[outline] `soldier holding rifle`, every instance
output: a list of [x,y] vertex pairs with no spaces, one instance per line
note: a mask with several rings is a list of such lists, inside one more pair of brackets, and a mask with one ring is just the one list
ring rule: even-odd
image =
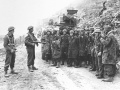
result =
[[10,65],[11,70],[11,74],[18,74],[14,71],[13,67],[14,69],[15,58],[15,54],[16,50],[14,40],[14,34],[13,36],[14,32],[14,29],[16,28],[12,27],[9,27],[8,29],[8,33],[9,34],[5,35],[4,40],[4,47],[6,51],[6,56],[4,69],[5,73],[5,77],[9,77],[8,73],[7,72]]
[[25,44],[27,51],[28,55],[28,59],[27,63],[28,69],[30,72],[33,72],[33,70],[39,70],[34,66],[35,54],[35,45],[39,46],[38,45],[39,42],[37,42],[37,39],[34,35],[33,30],[33,26],[29,26],[28,29],[28,34],[25,38]]

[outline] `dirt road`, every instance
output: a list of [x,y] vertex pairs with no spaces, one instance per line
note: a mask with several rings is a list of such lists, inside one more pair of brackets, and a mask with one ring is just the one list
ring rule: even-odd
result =
[[27,55],[26,50],[24,45],[18,47],[18,52],[15,54],[17,55],[16,57],[15,70],[20,74],[16,75],[10,75],[9,79],[4,77],[4,70],[3,72],[4,65],[4,61],[5,57],[4,55],[0,56],[0,90],[120,90],[120,78],[118,74],[115,78],[115,81],[111,83],[107,83],[103,82],[100,80],[96,79],[95,75],[93,72],[89,72],[89,70],[84,68],[77,68],[71,67],[69,68],[65,66],[61,66],[61,68],[56,68],[51,66],[47,63],[45,61],[41,60],[41,47],[36,47],[36,55],[35,66],[39,68],[39,70],[32,72],[28,72],[27,65]]

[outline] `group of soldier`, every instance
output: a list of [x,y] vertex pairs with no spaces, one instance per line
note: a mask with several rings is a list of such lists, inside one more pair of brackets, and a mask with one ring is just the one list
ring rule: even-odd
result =
[[[41,42],[43,43],[42,48],[42,58],[51,65],[55,66],[58,68],[62,65],[66,65],[66,63],[68,67],[72,67],[72,66],[76,68],[82,67],[89,68],[90,71],[95,71],[96,73],[96,77],[99,79],[103,79],[103,81],[108,82],[112,82],[113,80],[114,75],[115,77],[116,71],[117,58],[119,55],[119,47],[118,42],[115,37],[114,35],[116,32],[116,30],[113,30],[112,31],[112,26],[108,24],[105,24],[103,28],[98,27],[78,30],[70,30],[68,34],[67,30],[68,31],[67,29],[63,29],[62,34],[60,31],[54,30],[53,31],[47,30],[42,37]],[[117,22],[117,24],[116,29],[119,29],[120,27],[120,22]]]
[[[6,51],[6,56],[4,69],[5,73],[5,77],[9,77],[8,70],[9,66],[11,70],[11,72],[9,73],[14,74],[18,74],[18,72],[16,72],[15,73],[14,68],[16,53],[17,48],[16,50],[16,44],[14,38],[14,32],[15,28],[12,26],[8,28],[8,33],[9,34],[5,35],[4,39],[4,43],[3,45]],[[33,32],[34,28],[33,26],[29,26],[28,28],[28,32],[26,37],[25,38],[25,44],[28,56],[27,58],[27,62],[28,70],[31,72],[35,71],[33,70],[37,70],[39,69],[34,66],[35,54],[35,45],[39,46],[38,45],[38,42],[36,41],[38,41]]]
[[[99,27],[85,29],[77,30],[70,30],[69,33],[67,29],[63,29],[62,33],[61,34],[60,30],[54,30],[52,31],[48,30],[45,32],[44,33],[41,39],[42,47],[42,59],[49,63],[49,64],[57,67],[58,68],[62,65],[66,65],[66,63],[68,67],[72,67],[73,66],[76,68],[82,67],[89,68],[90,71],[95,71],[98,79],[103,79],[103,81],[108,82],[112,82],[113,80],[114,75],[115,77],[116,71],[117,58],[119,55],[119,46],[117,41],[114,35],[117,32],[115,31],[117,30],[112,30],[112,26],[106,23],[102,29]],[[14,39],[14,27],[9,27],[8,29],[8,33],[4,38],[4,45],[6,52],[6,56],[4,69],[5,73],[5,77],[7,77],[9,76],[7,70],[8,72],[9,65],[11,69],[11,74],[16,74],[18,73],[14,71],[15,55],[16,49]],[[39,69],[34,66],[35,54],[35,45],[39,46],[38,45],[38,43],[39,43],[33,32],[34,29],[33,26],[29,26],[28,29],[28,34],[25,38],[25,44],[28,55],[28,59],[27,63],[28,69],[31,73],[32,72],[35,70],[37,70]],[[120,22],[116,22],[116,24],[115,29],[120,29]],[[107,80],[106,78],[107,75]]]

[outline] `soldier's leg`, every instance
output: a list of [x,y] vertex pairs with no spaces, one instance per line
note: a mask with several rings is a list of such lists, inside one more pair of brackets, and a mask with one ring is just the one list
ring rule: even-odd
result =
[[101,64],[101,67],[99,71],[99,76],[97,78],[99,79],[104,78],[104,64]]
[[61,67],[60,66],[60,58],[58,58],[57,61],[57,68]]
[[35,58],[35,47],[33,50],[33,56],[32,67],[33,70],[37,70],[39,69],[34,66]]
[[4,68],[5,73],[5,77],[8,77],[9,75],[7,73],[9,66],[11,61],[12,55],[10,52],[6,52],[6,56]]
[[63,66],[65,61],[66,55],[66,48],[61,48],[61,52],[62,58],[61,62],[62,60],[62,64]]
[[16,54],[14,53],[13,52],[10,64],[11,72],[11,74],[18,74],[18,73],[14,71],[14,67]]
[[96,76],[100,75],[99,74],[99,68],[98,61],[98,57],[96,55],[95,59],[96,71]]
[[33,50],[32,48],[27,48],[28,58],[27,56],[28,61],[27,59],[27,65],[30,72],[33,72],[32,67],[33,63],[33,59],[34,55]]
[[15,58],[15,54],[10,55],[13,57],[11,57],[10,68],[13,69],[14,68]]
[[111,64],[106,64],[104,68],[106,73],[108,77],[109,78],[102,81],[108,82],[112,82],[113,80],[114,75],[115,77],[116,66]]

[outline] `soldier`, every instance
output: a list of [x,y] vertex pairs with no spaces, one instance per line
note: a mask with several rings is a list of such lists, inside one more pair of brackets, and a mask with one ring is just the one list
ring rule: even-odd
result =
[[100,40],[101,36],[101,32],[99,27],[97,27],[95,31],[95,60],[96,72],[96,76],[99,76],[99,72],[101,67],[102,61],[101,55],[98,55],[101,49],[101,44]]
[[95,62],[95,33],[93,32],[91,36],[92,37],[92,41],[91,54],[91,66],[90,71],[96,71]]
[[33,30],[33,26],[29,26],[28,29],[28,31],[29,29],[28,34],[25,38],[25,44],[27,51],[28,55],[28,59],[27,63],[28,69],[30,72],[33,72],[33,70],[37,70],[39,69],[34,66],[35,54],[35,45],[39,46],[38,45],[38,43],[34,43],[34,41],[37,41],[37,39],[34,35]]
[[8,73],[7,72],[10,65],[11,70],[11,74],[17,74],[17,72],[15,72],[13,68],[14,68],[15,58],[15,52],[16,50],[14,40],[14,29],[16,28],[12,27],[9,27],[8,29],[8,33],[9,34],[5,35],[4,40],[4,47],[6,51],[6,56],[4,69],[5,73],[5,77],[9,77]]
[[112,82],[113,80],[114,75],[115,77],[116,70],[116,66],[117,54],[116,53],[118,49],[118,45],[117,41],[114,36],[112,32],[110,32],[111,28],[110,25],[105,25],[104,27],[104,31],[103,38],[101,38],[101,41],[103,45],[102,61],[103,66],[102,70],[103,69],[102,75],[105,74],[109,77],[108,78],[103,80],[103,81],[108,82]]
[[74,65],[76,68],[77,64],[77,60],[78,50],[78,46],[79,42],[78,44],[78,39],[75,35],[74,37],[74,31],[72,29],[70,32],[69,41],[68,54],[68,67],[71,67],[73,62],[74,62]]
[[87,42],[85,43],[87,43],[86,46],[87,44],[86,48],[87,48],[86,52],[86,56],[87,64],[90,65],[91,61],[91,47],[92,39],[90,35],[90,32],[88,30],[86,33]]
[[58,69],[60,66],[60,38],[57,34],[57,32],[54,36],[54,39],[52,41],[52,58],[54,63],[53,64],[55,67],[56,65]]
[[63,66],[67,58],[68,52],[68,47],[69,43],[68,38],[69,36],[67,34],[67,30],[65,28],[63,31],[63,35],[61,35],[60,43],[61,57],[62,64]]
[[48,61],[50,65],[50,60],[52,59],[52,55],[51,48],[52,40],[51,31],[48,30],[46,34],[42,39],[42,42],[44,43],[44,47],[45,59],[47,63]]
[[86,45],[87,47],[86,43],[87,45],[87,39],[84,34],[84,30],[81,30],[79,36],[79,63],[80,67],[83,61],[85,64],[85,68],[87,63],[85,56],[86,50]]

